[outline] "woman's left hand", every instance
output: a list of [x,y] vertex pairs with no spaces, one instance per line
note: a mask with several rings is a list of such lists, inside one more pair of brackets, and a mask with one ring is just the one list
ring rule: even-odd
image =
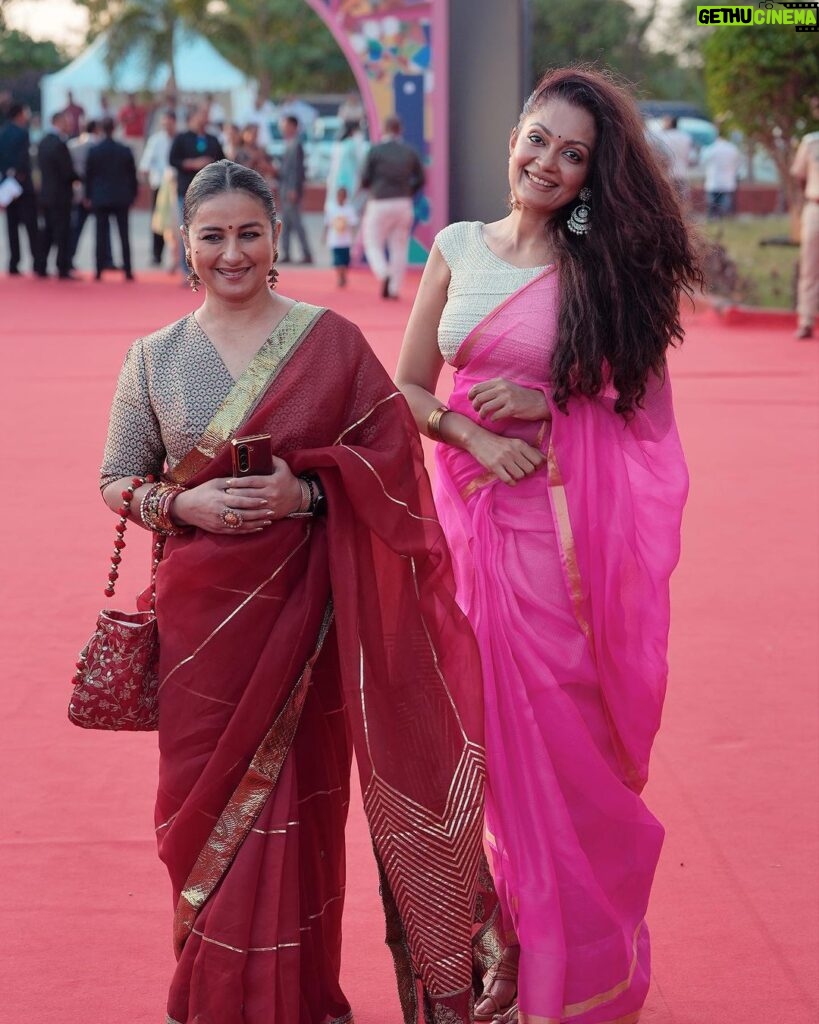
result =
[[287,463],[280,458],[273,456],[273,473],[269,475],[257,475],[230,479],[226,491],[228,502],[231,496],[265,500],[273,519],[281,519],[298,510],[302,503],[303,492],[298,479],[291,471]]
[[480,418],[495,421],[510,417],[532,421],[551,419],[551,413],[543,392],[538,389],[526,388],[501,378],[497,378],[474,385],[468,392],[468,397]]

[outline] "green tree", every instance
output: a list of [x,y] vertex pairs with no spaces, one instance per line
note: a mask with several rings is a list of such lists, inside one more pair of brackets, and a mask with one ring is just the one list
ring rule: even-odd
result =
[[259,82],[260,89],[265,95],[304,92],[345,92],[355,88],[355,79],[344,56],[329,30],[304,0],[212,0],[207,5],[207,15],[200,28],[225,57]]
[[791,204],[795,198],[795,189],[788,173],[795,143],[810,121],[808,97],[816,94],[819,81],[819,48],[812,33],[797,33],[790,27],[768,26],[741,28],[717,26],[704,42],[705,74],[710,106],[714,115],[724,117],[729,125],[741,130],[747,139],[764,147],[775,162],[785,194]]
[[538,77],[546,68],[582,62],[595,62],[607,66],[633,83],[643,95],[655,98],[683,99],[700,103],[703,98],[698,69],[692,62],[681,61],[676,53],[649,39],[658,35],[659,0],[653,0],[638,11],[628,0],[530,0],[533,73]]
[[161,66],[166,65],[170,70],[167,89],[176,91],[176,81],[174,59],[174,46],[177,34],[185,25],[193,25],[204,13],[206,2],[194,0],[78,0],[89,12],[91,38],[102,32],[107,32],[107,64],[115,85],[117,65],[134,49],[140,49],[144,59],[146,84]]

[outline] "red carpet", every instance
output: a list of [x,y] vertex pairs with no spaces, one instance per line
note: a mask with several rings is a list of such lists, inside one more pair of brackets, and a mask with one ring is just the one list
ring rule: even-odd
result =
[[[819,344],[795,343],[786,328],[722,327],[704,316],[691,319],[689,341],[673,358],[677,405],[694,481],[685,524],[684,558],[676,579],[671,685],[647,799],[669,829],[650,916],[655,948],[655,980],[644,1020],[653,1024],[813,1024],[819,1014],[817,735],[819,532],[817,528]],[[158,275],[133,284],[0,279],[0,337],[6,362],[2,379],[3,461],[0,522],[5,566],[2,610],[3,692],[0,763],[5,795],[0,840],[3,915],[0,919],[0,1021],[71,1024],[157,1024],[164,1019],[164,995],[171,965],[169,892],[153,846],[152,815],[156,755],[154,737],[84,733],[69,726],[65,713],[73,662],[100,606],[114,520],[94,493],[113,380],[130,340],[193,309],[196,297]],[[360,1024],[399,1024],[368,838],[356,804],[349,829],[350,860],[345,935],[345,984]],[[383,303],[367,273],[355,274],[346,292],[336,290],[330,272],[284,270],[281,290],[336,308],[359,324],[392,370],[410,302]],[[120,591],[124,602],[147,578],[147,545],[129,545]]]

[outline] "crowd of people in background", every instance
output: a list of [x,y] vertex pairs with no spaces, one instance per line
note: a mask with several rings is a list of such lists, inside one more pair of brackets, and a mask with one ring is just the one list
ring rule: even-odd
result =
[[[110,270],[122,270],[126,280],[134,280],[128,214],[143,187],[151,198],[151,263],[186,275],[189,269],[178,237],[185,193],[197,170],[224,157],[257,171],[272,191],[282,223],[280,262],[314,263],[314,254],[303,217],[307,167],[303,140],[318,112],[295,97],[278,106],[259,91],[251,108],[231,121],[217,97],[208,93],[189,106],[169,94],[147,104],[131,92],[115,110],[111,99],[103,93],[92,111],[85,109],[68,90],[63,108],[43,127],[38,116],[8,93],[0,95],[0,207],[7,215],[9,275],[21,274],[21,234],[27,241],[34,275],[74,281],[78,247],[86,221],[94,214],[96,226],[93,268],[96,281]],[[323,238],[340,287],[346,284],[349,265],[368,261],[383,299],[397,298],[407,262],[407,247],[415,219],[413,199],[424,187],[423,160],[401,137],[401,123],[396,117],[386,119],[383,140],[370,151],[360,99],[352,95],[337,109],[341,127],[326,171]],[[744,159],[739,148],[718,122],[716,139],[700,148],[672,114],[647,135],[684,208],[691,210],[691,171],[703,173],[705,216],[712,221],[735,215]],[[792,171],[804,194],[803,239],[799,289],[799,338],[811,338],[819,288],[815,138],[805,139]],[[120,263],[114,261],[110,230],[111,218],[118,224]]]
[[[78,249],[86,221],[92,213],[96,222],[94,277],[99,281],[107,270],[122,269],[127,280],[133,280],[129,215],[142,187],[151,209],[151,264],[187,274],[188,269],[179,239],[182,206],[188,185],[199,169],[225,157],[260,173],[274,194],[283,223],[281,262],[291,261],[291,243],[302,264],[313,264],[314,256],[302,216],[307,173],[303,137],[318,112],[309,103],[293,98],[277,106],[259,92],[252,107],[230,121],[221,102],[209,93],[187,105],[171,94],[147,103],[130,93],[116,110],[110,98],[102,94],[94,110],[86,110],[68,90],[64,107],[51,117],[45,131],[27,107],[10,96],[0,97],[0,181],[8,184],[0,194],[0,208],[6,211],[9,246],[9,274],[21,274],[21,233],[27,240],[34,275],[74,281]],[[327,193],[325,242],[330,250],[354,249],[361,216],[360,175],[367,148],[360,100],[350,97],[338,111],[345,116],[337,153],[333,152]],[[338,204],[340,188],[347,189],[343,204],[352,210],[327,219]],[[118,263],[114,259],[110,230],[112,218],[119,232]]]

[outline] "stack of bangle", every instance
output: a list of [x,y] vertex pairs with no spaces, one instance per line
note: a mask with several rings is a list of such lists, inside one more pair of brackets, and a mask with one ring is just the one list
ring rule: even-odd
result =
[[288,515],[288,518],[301,518],[314,516],[319,512],[325,501],[325,496],[317,477],[301,474],[298,478],[302,494],[302,500],[298,509]]
[[179,535],[185,532],[184,528],[178,527],[173,521],[171,515],[172,505],[176,498],[186,488],[165,482],[160,482],[155,484],[147,491],[140,504],[139,514],[144,525],[155,533],[167,536]]
[[443,440],[440,429],[440,423],[444,415],[450,411],[447,406],[439,406],[432,411],[429,416],[427,422],[427,432],[429,437],[435,440],[439,441]]

